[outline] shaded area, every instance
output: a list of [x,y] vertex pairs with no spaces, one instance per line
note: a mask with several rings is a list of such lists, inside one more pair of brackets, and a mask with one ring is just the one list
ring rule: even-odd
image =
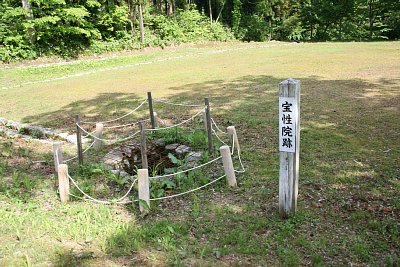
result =
[[58,110],[53,112],[44,113],[37,116],[28,116],[23,118],[23,122],[35,124],[60,129],[75,129],[75,115],[81,115],[81,121],[97,121],[106,120],[124,115],[139,105],[143,100],[145,96],[139,96],[133,93],[129,94],[115,93],[107,93],[105,94],[100,94],[95,98],[89,100],[77,101],[62,107]]
[[[213,116],[221,127],[236,125],[247,171],[243,176],[238,176],[239,188],[235,191],[228,191],[222,186],[217,186],[217,191],[205,190],[193,196],[157,203],[158,208],[146,218],[140,219],[141,228],[135,224],[111,234],[108,239],[106,252],[111,257],[126,256],[139,257],[146,264],[152,264],[150,255],[167,259],[170,264],[201,264],[208,263],[227,266],[235,264],[282,264],[288,266],[314,264],[375,264],[398,263],[400,246],[398,221],[400,212],[399,204],[400,146],[398,142],[400,121],[399,114],[400,101],[398,80],[381,80],[370,82],[359,80],[323,80],[313,76],[302,80],[301,119],[301,152],[299,214],[289,221],[283,221],[278,218],[276,209],[278,189],[277,116],[278,83],[286,78],[267,76],[246,76],[233,81],[213,80],[170,89],[178,91],[185,89],[187,93],[177,93],[170,101],[180,103],[201,102],[203,97],[210,96]],[[100,110],[106,115],[111,115],[108,102],[121,103],[121,108],[130,106],[132,95],[107,94],[91,100],[73,103],[56,112],[26,118],[25,120],[40,124],[48,119],[53,126],[67,127],[57,118],[67,118],[65,113],[93,113]],[[159,115],[168,117],[171,111],[160,106],[155,108]]]

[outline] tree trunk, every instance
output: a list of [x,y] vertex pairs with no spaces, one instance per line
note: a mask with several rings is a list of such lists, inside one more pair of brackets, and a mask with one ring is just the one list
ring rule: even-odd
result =
[[[34,19],[33,12],[29,0],[22,0],[22,6],[24,10],[25,8],[26,13],[26,17],[28,21],[30,21]],[[33,27],[30,27],[26,30],[28,30],[28,33],[30,44],[34,44],[35,42],[35,31]]]
[[143,4],[139,3],[139,23],[141,39],[141,42],[143,45],[144,41],[144,34],[145,36],[144,29],[143,16],[142,9],[142,5]]
[[129,10],[129,18],[130,22],[131,32],[132,37],[134,37],[136,35],[135,30],[135,23],[134,23],[136,19],[135,12],[135,7],[133,3],[133,0],[128,0]]
[[369,39],[372,40],[373,34],[374,15],[373,12],[373,0],[371,0],[368,2],[369,10]]
[[269,35],[269,40],[267,41],[271,41],[272,37],[272,21],[271,16],[268,21],[269,25],[269,32],[268,37]]
[[310,40],[314,39],[313,38],[313,24],[314,23],[310,22]]
[[209,8],[210,23],[210,24],[212,28],[212,11],[211,0],[208,0]]

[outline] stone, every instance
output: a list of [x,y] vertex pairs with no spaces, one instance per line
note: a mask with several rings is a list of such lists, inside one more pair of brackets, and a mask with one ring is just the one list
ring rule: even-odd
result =
[[[68,142],[74,144],[78,143],[77,142],[77,138],[76,134],[72,134],[74,135],[68,135],[66,139],[67,141]],[[91,141],[89,138],[82,137],[82,143],[87,143]]]
[[190,152],[191,148],[185,145],[179,145],[175,150],[175,152],[179,155],[183,155],[189,152]]
[[119,174],[121,178],[123,178],[129,176],[131,176],[127,173],[128,172],[122,171],[121,170]]
[[124,158],[124,155],[130,157],[131,151],[132,150],[128,147],[122,146],[123,147],[118,147],[110,151],[104,156],[102,160],[103,162],[106,166],[110,166],[112,168],[118,168],[119,166],[122,162]]
[[187,155],[186,160],[188,162],[197,162],[201,160],[203,153],[204,152],[198,151],[193,151],[191,152]]
[[7,123],[7,128],[15,130],[19,130],[20,126],[20,123],[9,120]]
[[59,133],[55,136],[57,136],[65,140],[66,140],[69,135],[69,133],[67,132],[63,133]]
[[165,146],[165,149],[168,150],[174,150],[180,145],[176,143],[173,144],[169,144]]
[[155,146],[165,147],[163,146],[165,146],[165,142],[164,139],[160,138],[161,139],[155,139],[153,142]]
[[8,120],[4,118],[0,118],[0,125],[5,126],[7,125]]

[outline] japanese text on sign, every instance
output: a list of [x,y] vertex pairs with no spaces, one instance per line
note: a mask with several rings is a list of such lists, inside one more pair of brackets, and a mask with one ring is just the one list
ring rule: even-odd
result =
[[296,144],[296,123],[297,107],[295,98],[283,97],[279,97],[279,151],[284,152],[295,152]]

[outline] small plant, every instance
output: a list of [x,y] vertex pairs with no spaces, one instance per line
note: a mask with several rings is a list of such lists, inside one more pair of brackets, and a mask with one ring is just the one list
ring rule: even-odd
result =
[[164,140],[165,144],[170,144],[179,142],[183,142],[187,140],[187,138],[182,129],[178,128],[179,127],[175,127],[173,128],[167,129],[163,131],[157,131],[153,133],[152,132],[152,137],[155,138],[161,138]]
[[10,198],[16,198],[25,201],[29,196],[34,188],[36,184],[35,180],[30,177],[26,174],[18,171],[14,171],[12,174],[12,179],[11,183],[7,184],[6,182],[2,181],[0,185],[0,190],[1,192],[5,192],[5,195]]
[[206,148],[207,144],[207,138],[204,131],[196,129],[190,134],[188,138],[192,147],[197,148]]
[[41,130],[34,128],[30,131],[30,135],[34,138],[39,139],[44,137],[44,133]]
[[6,141],[4,142],[0,142],[0,155],[7,158],[11,156],[12,156],[13,148],[13,142],[11,141]]
[[23,157],[29,157],[32,151],[31,149],[22,147],[18,147],[17,151],[17,155]]
[[197,196],[197,195],[194,194],[193,197],[192,214],[195,218],[198,218],[200,213],[200,209],[199,200]]
[[130,177],[128,176],[123,177],[119,174],[114,174],[110,172],[108,176],[107,176],[109,180],[113,181],[121,187],[123,187],[130,181]]

